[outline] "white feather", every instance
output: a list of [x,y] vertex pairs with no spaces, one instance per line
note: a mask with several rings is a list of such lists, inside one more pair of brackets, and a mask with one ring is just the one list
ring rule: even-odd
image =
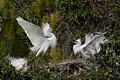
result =
[[18,17],[15,19],[19,22],[18,23],[24,30],[31,42],[35,47],[39,45],[37,44],[40,44],[42,41],[47,40],[44,34],[40,28],[39,26],[38,28],[38,26],[31,23],[27,21],[26,21],[20,17]]
[[43,52],[44,54],[50,46],[53,48],[56,46],[57,40],[54,34],[52,33],[51,32],[52,29],[50,27],[48,23],[43,24],[44,28],[43,26],[43,30],[42,32],[41,28],[36,25],[33,24],[25,20],[20,17],[17,17],[16,20],[17,20],[19,25],[23,28],[28,37],[33,45],[33,47],[29,49],[31,49],[31,51],[37,51],[36,57],[37,56],[41,53]]
[[21,71],[19,70],[26,71],[27,71],[28,67],[27,63],[27,59],[23,58],[17,58],[9,57],[10,62],[13,67],[15,67],[16,70]]
[[94,37],[92,33],[89,33],[85,35],[85,44],[88,44],[93,38]]
[[85,50],[89,51],[89,53],[90,51],[92,55],[93,53],[93,55],[97,53],[99,53],[100,49],[100,43],[103,43],[107,41],[107,40],[104,36],[105,33],[100,33],[102,34],[96,35],[94,36],[93,39],[89,42],[85,48]]

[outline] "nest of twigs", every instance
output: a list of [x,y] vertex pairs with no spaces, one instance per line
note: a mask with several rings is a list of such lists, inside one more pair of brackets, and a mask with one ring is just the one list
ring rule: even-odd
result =
[[53,66],[59,69],[60,73],[58,74],[63,74],[64,73],[70,75],[76,75],[81,73],[81,71],[86,70],[91,70],[95,69],[95,65],[96,67],[95,63],[92,62],[88,60],[82,59],[76,59],[72,60],[66,60],[62,61],[59,63]]

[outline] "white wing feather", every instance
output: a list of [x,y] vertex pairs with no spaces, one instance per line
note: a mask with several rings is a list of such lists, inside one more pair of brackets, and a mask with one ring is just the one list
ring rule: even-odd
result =
[[85,44],[88,44],[93,38],[93,34],[91,33],[89,33],[85,35]]
[[[95,35],[94,37],[87,45],[84,49],[91,52],[94,54],[99,52],[100,51],[99,46],[99,44],[105,42],[105,39],[104,34],[106,33],[103,33],[99,35]],[[95,52],[95,50],[96,50],[96,51]],[[95,53],[93,53],[93,52],[94,52]]]
[[39,26],[38,28],[38,26],[31,23],[25,20],[20,17],[17,17],[16,20],[17,20],[19,25],[23,28],[31,42],[34,46],[38,46],[40,44],[44,41],[47,40],[47,39],[44,34],[42,30],[41,30]]

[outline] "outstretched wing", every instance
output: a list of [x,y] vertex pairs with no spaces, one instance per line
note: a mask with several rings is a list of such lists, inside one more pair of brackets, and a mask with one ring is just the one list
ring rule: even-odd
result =
[[50,33],[52,30],[53,29],[49,27],[51,26],[47,23],[43,23],[42,25],[42,29],[43,31],[45,36],[49,37],[50,35]]
[[[100,43],[104,43],[106,40],[104,36],[105,33],[103,33],[99,35],[95,35],[93,39],[89,42],[85,48],[85,50],[87,50],[91,52],[94,52],[94,54],[99,52],[100,50],[99,45]],[[96,50],[96,51],[95,52],[95,50]]]
[[18,17],[15,19],[19,22],[18,23],[24,30],[31,42],[34,46],[38,46],[40,44],[44,41],[47,40],[47,39],[44,34],[42,30],[41,30],[39,26],[38,28],[38,26],[31,23],[25,20],[20,17]]
[[85,35],[85,44],[88,44],[93,38],[93,34],[91,33],[89,33]]

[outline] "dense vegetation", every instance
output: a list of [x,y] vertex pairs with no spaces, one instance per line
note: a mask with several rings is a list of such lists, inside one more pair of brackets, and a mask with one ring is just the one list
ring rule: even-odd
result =
[[[120,51],[120,13],[119,15],[120,9],[120,0],[0,0],[0,28],[1,26],[2,30],[0,33],[0,79],[5,80],[30,80],[28,79],[35,80],[68,80],[89,79],[120,79],[120,59],[119,55]],[[96,60],[94,64],[98,65],[96,66],[92,69],[84,69],[80,72],[75,75],[71,74],[67,71],[63,73],[61,73],[60,69],[57,67],[52,67],[50,66],[60,62],[61,60],[68,59],[73,52],[72,50],[73,42],[76,39],[83,37],[86,33],[91,32],[100,32],[98,31],[105,32],[106,32],[106,36],[109,40],[109,42],[105,44],[101,45],[102,49],[100,53],[96,55]],[[29,54],[30,52],[29,47],[32,46],[28,38],[23,30],[18,24],[15,18],[17,17],[20,16],[25,19],[41,27],[41,23],[46,21],[50,23],[50,25],[54,30],[54,32],[58,40],[58,42],[56,50],[51,49],[46,53],[50,55],[44,55],[45,60],[43,60],[40,56],[36,58],[33,54]],[[25,57],[27,58],[29,62],[30,68],[27,72],[22,73],[18,71],[14,71],[16,70],[10,65],[8,59],[5,57],[9,54],[15,57]]]

